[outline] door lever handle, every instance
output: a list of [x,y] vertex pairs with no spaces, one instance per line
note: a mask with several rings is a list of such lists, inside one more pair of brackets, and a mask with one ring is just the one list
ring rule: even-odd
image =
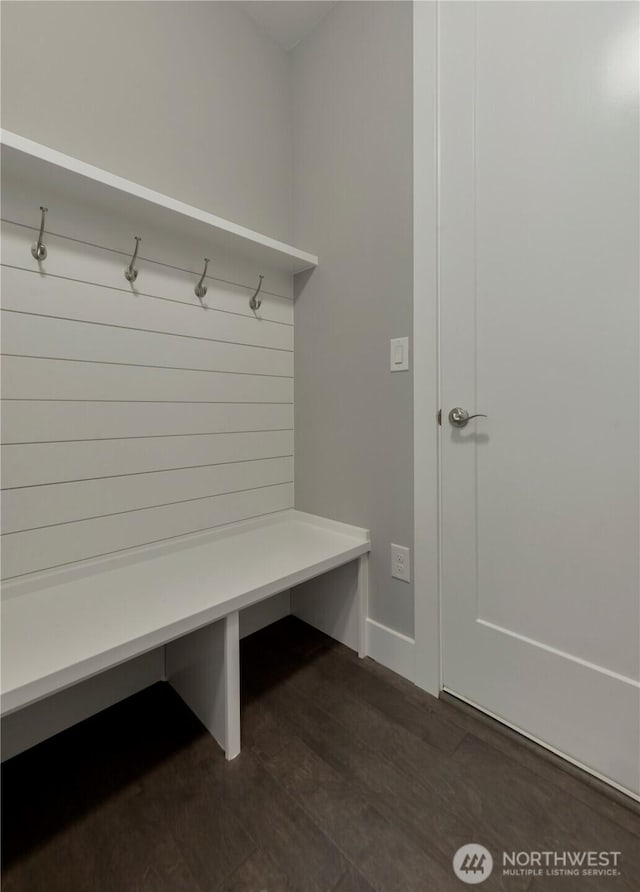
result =
[[467,410],[461,407],[454,407],[449,413],[448,417],[452,426],[459,428],[464,428],[471,419],[481,417],[489,417],[483,413],[477,413],[470,416]]

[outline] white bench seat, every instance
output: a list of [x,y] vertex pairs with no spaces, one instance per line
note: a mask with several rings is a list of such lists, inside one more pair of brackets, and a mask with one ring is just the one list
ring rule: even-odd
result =
[[165,644],[166,677],[211,731],[231,759],[239,752],[238,614],[240,610],[352,560],[361,559],[358,589],[361,649],[367,590],[366,558],[371,547],[367,531],[291,510],[167,543],[77,565],[40,576],[8,583],[3,591],[1,711],[4,716],[110,668]]

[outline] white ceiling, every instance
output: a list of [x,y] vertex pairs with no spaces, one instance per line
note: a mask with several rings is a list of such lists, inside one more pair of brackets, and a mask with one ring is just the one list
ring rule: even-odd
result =
[[318,23],[335,4],[336,0],[242,0],[241,4],[245,12],[258,24],[261,29],[286,50],[290,50],[313,30]]

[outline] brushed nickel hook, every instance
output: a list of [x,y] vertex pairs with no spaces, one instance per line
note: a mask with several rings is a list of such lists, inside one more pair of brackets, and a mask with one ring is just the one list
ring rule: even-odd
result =
[[262,301],[256,299],[261,290],[264,277],[263,275],[259,275],[259,283],[257,288],[250,300],[249,304],[251,309],[255,311],[260,308]]
[[209,262],[210,262],[208,258],[205,258],[205,263],[204,270],[201,277],[199,281],[194,288],[194,293],[201,301],[207,293],[207,286],[203,283],[206,275]]
[[136,281],[138,274],[138,270],[134,268],[134,266],[138,253],[139,244],[142,238],[135,236],[136,246],[132,257],[129,266],[125,269],[124,274],[125,278],[131,283]]
[[47,248],[43,243],[43,239],[45,223],[45,216],[48,210],[49,209],[40,205],[41,215],[41,222],[39,234],[37,242],[31,248],[32,256],[39,262],[47,258]]

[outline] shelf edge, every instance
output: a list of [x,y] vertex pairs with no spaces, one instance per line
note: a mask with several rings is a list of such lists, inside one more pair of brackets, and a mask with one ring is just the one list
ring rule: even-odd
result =
[[247,228],[126,179],[2,128],[0,132],[0,144],[23,154],[80,176],[102,185],[196,221],[224,233],[235,236],[244,241],[275,252],[296,262],[300,267],[298,271],[313,269],[318,265],[318,257],[275,239]]

